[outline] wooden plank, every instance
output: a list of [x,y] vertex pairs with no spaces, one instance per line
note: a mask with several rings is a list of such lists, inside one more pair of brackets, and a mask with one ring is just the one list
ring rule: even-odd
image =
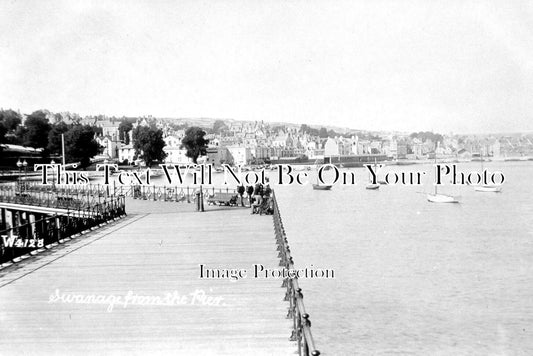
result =
[[[296,350],[296,344],[289,341],[292,320],[286,319],[288,303],[283,301],[284,293],[280,279],[250,279],[252,263],[262,264],[268,268],[278,268],[278,261],[271,216],[249,216],[249,209],[232,209],[199,213],[162,212],[166,209],[159,205],[153,213],[134,215],[67,243],[59,249],[41,254],[31,260],[0,271],[0,349],[3,354],[127,354],[226,355],[292,355]],[[168,293],[187,297],[184,304],[149,305],[143,304],[115,305],[108,311],[109,303],[81,303],[82,297],[101,296],[109,302],[112,297],[125,299],[130,292],[140,297],[163,297]],[[199,264],[223,268],[247,268],[250,277],[236,281],[225,279],[199,279]],[[200,300],[202,294],[221,299],[220,305],[204,305]],[[54,300],[55,296],[68,294],[80,302]],[[157,203],[172,208],[173,203]]]

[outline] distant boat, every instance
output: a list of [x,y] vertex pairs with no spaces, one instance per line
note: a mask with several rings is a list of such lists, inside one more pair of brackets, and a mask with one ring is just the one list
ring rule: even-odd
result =
[[[316,178],[316,183],[313,183],[312,186],[314,190],[331,190],[332,186],[333,185],[329,185],[321,183],[319,179],[318,172],[318,165],[317,163],[318,161],[319,160],[315,161],[315,166],[317,171]],[[326,169],[330,167],[328,166],[327,166],[325,170],[328,170]]]
[[[488,185],[484,184],[486,185],[476,186],[475,185],[474,190],[480,192],[500,192],[502,191],[502,187],[500,186],[492,185]],[[483,158],[481,158],[481,171],[483,172],[484,169],[483,164]]]
[[[459,203],[459,200],[455,197],[448,195],[442,194],[438,194],[438,189],[436,184],[434,187],[434,193],[427,194],[427,199],[429,202],[438,203]],[[435,159],[435,165],[436,163],[436,157]]]
[[500,192],[502,191],[502,187],[498,186],[482,185],[484,186],[478,186],[474,188],[475,191],[482,192]]
[[332,186],[333,185],[326,185],[320,184],[316,183],[318,184],[312,184],[314,190],[331,190]]
[[[379,183],[375,183],[375,184],[371,182],[370,172],[369,173],[369,182],[370,180],[369,184],[368,182],[365,188],[368,190],[376,190],[380,188],[380,184]],[[377,163],[375,160],[374,167],[374,173],[375,171],[377,175]]]
[[431,202],[438,203],[459,203],[458,199],[452,196],[441,194],[436,193],[432,194],[428,194],[427,196],[427,200]]
[[524,158],[520,157],[506,157],[505,156],[504,161],[524,161]]

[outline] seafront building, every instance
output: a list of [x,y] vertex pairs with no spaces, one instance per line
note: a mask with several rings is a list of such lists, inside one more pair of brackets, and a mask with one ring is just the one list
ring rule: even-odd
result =
[[[330,135],[323,137],[303,132],[296,126],[284,125],[276,126],[258,122],[231,122],[225,131],[218,133],[209,132],[206,136],[209,141],[209,146],[204,160],[217,166],[224,163],[245,165],[263,163],[273,161],[285,161],[320,160],[326,157],[343,157],[376,155],[391,160],[422,160],[431,158],[435,155],[442,158],[469,159],[482,156],[487,158],[500,159],[533,155],[533,135],[489,136],[485,137],[473,136],[448,135],[429,137],[428,133],[410,134],[391,134],[369,135],[364,133],[348,135]],[[135,155],[132,144],[131,131],[128,145],[119,137],[118,126],[121,122],[109,120],[95,123],[104,130],[97,140],[103,148],[104,154],[111,159],[116,159],[120,162],[134,162]],[[185,135],[184,128],[174,129],[166,122],[149,117],[138,119],[134,126],[154,124],[163,131],[166,145],[164,149],[167,155],[164,163],[185,164],[191,162],[181,147],[181,141]]]
[[[465,160],[481,158],[498,160],[533,157],[533,134],[482,135],[435,134],[427,132],[411,133],[386,132],[378,133],[351,130],[340,133],[332,131],[310,131],[302,128],[308,125],[280,124],[273,124],[261,122],[239,122],[228,120],[224,129],[214,133],[209,125],[203,128],[209,133],[205,136],[209,141],[207,153],[203,160],[217,165],[224,164],[259,164],[273,162],[312,162],[329,157],[344,157],[349,161],[357,157],[376,156],[391,160],[426,160],[435,157]],[[194,119],[186,119],[175,121],[167,119],[157,119],[150,116],[138,118],[112,118],[101,116],[82,118],[75,114],[68,113],[48,114],[50,122],[63,121],[69,123],[78,123],[98,127],[100,132],[94,137],[102,149],[101,157],[124,164],[138,164],[140,160],[135,152],[132,134],[133,129],[126,132],[119,130],[120,124],[126,120],[133,123],[133,128],[140,126],[151,126],[162,130],[166,146],[164,150],[167,155],[165,163],[183,164],[190,163],[185,150],[180,147],[188,125],[197,125],[209,121]],[[7,154],[12,151],[17,154],[11,147],[3,145],[3,151]]]

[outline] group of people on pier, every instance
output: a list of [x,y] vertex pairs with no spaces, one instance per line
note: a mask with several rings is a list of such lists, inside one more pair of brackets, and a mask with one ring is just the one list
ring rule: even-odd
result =
[[272,214],[273,212],[272,190],[267,182],[266,186],[264,186],[260,183],[257,183],[255,186],[251,186],[245,187],[242,185],[237,187],[237,192],[241,198],[241,205],[244,206],[244,193],[246,192],[248,196],[249,203],[252,210],[251,214]]

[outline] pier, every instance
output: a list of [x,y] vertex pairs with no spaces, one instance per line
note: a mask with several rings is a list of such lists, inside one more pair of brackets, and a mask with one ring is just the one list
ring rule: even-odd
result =
[[[124,198],[128,215],[110,219],[84,231],[75,233],[58,245],[0,269],[0,350],[7,354],[119,354],[236,355],[318,355],[311,333],[311,326],[297,279],[253,278],[251,265],[260,264],[267,268],[295,268],[275,197],[274,216],[250,215],[250,209],[240,206],[206,206],[205,212],[198,212],[190,195],[191,205],[184,199],[163,200],[164,191],[150,195],[151,200]],[[248,270],[248,277],[237,280],[225,278],[199,278],[201,264],[214,268],[240,268]],[[113,199],[118,196],[104,194],[99,200]],[[57,200],[49,209],[62,209],[58,205]],[[60,212],[54,211],[53,219],[57,219]],[[78,190],[77,197],[88,196]]]

